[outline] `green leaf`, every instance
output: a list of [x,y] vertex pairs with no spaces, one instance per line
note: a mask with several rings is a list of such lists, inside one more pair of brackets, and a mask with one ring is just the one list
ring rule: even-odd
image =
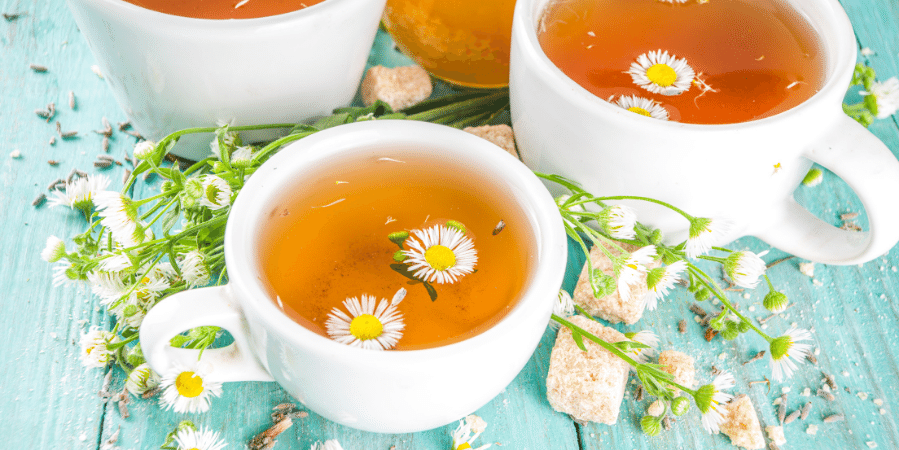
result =
[[572,338],[579,349],[586,352],[587,350],[584,343],[583,342],[583,337],[581,333],[577,331],[572,330]]
[[320,119],[313,124],[316,129],[321,130],[353,122],[356,119],[348,113],[340,113],[329,116]]

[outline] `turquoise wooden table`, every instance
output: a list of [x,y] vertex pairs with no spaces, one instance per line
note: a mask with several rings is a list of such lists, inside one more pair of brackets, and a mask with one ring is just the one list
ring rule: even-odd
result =
[[[83,368],[78,358],[80,334],[91,326],[110,327],[109,319],[86,286],[52,287],[52,269],[38,257],[49,234],[67,238],[83,230],[85,221],[74,211],[31,204],[56,179],[66,177],[72,168],[108,175],[120,187],[123,166],[100,170],[92,165],[102,148],[102,118],[114,123],[126,120],[105,83],[91,68],[95,62],[62,0],[0,0],[0,13],[21,15],[0,20],[0,261],[0,373],[0,449],[100,449],[114,434],[121,449],[158,449],[165,435],[183,418],[219,431],[232,449],[243,448],[248,440],[271,425],[272,406],[293,401],[276,383],[230,383],[208,413],[183,415],[161,410],[156,400],[131,399],[128,418],[115,406],[99,396],[107,371]],[[763,347],[762,340],[746,334],[732,342],[705,341],[688,308],[693,299],[681,289],[634,327],[617,327],[628,332],[650,327],[662,336],[662,347],[681,350],[697,357],[698,380],[708,382],[712,365],[733,370],[737,380],[735,391],[749,394],[764,426],[778,424],[773,400],[789,389],[789,412],[810,400],[814,406],[808,419],[786,425],[787,448],[899,448],[899,248],[859,267],[815,265],[813,277],[799,272],[796,258],[775,266],[768,273],[795,304],[790,310],[764,323],[775,336],[794,323],[815,331],[818,365],[805,365],[793,379],[779,385],[747,384],[769,374],[766,362],[740,364]],[[534,356],[516,379],[500,395],[476,412],[490,424],[479,442],[510,449],[642,449],[733,448],[726,436],[709,436],[701,429],[695,409],[659,437],[646,438],[637,424],[648,404],[625,397],[618,425],[578,424],[551,409],[545,398],[545,379],[555,332],[548,330]],[[308,449],[313,441],[337,438],[347,450],[449,449],[454,425],[416,434],[380,435],[352,430],[311,414],[282,434],[275,449]],[[859,46],[875,52],[863,57],[884,80],[899,73],[899,4],[894,0],[841,0],[855,28]],[[827,172],[821,185],[797,189],[796,197],[820,217],[838,226],[844,213],[864,212],[844,182]],[[393,50],[388,36],[381,33],[369,62],[403,66],[407,61]],[[876,121],[870,129],[899,155],[899,128],[896,117]],[[767,316],[760,302],[765,291],[731,294],[756,319]],[[110,141],[109,154],[120,160],[136,141],[133,137],[116,130]],[[825,373],[833,374],[839,387],[832,402],[814,395]],[[763,242],[746,238],[731,244],[734,249],[768,250]],[[34,113],[53,101],[57,114],[49,124]],[[112,368],[109,390],[122,390],[122,372]],[[569,263],[568,288],[583,260],[574,256]],[[79,134],[66,140],[58,138],[54,122]],[[822,417],[841,413],[846,421],[825,424]],[[775,249],[764,258],[769,262],[787,256]],[[680,319],[689,319],[685,334],[677,332]],[[137,195],[150,191],[153,185],[140,182]],[[32,70],[30,63],[47,67],[46,73]],[[807,433],[810,424],[819,426],[816,434]],[[74,93],[76,106],[69,106],[69,92]],[[801,396],[804,388],[811,388],[812,397]],[[865,227],[863,213],[854,221]]]

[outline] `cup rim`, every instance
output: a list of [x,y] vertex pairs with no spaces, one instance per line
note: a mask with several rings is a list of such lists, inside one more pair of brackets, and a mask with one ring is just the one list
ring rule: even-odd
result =
[[[559,289],[563,280],[567,259],[567,242],[561,219],[551,195],[535,175],[513,156],[486,140],[450,127],[423,122],[404,120],[385,120],[352,123],[321,131],[289,145],[261,166],[249,180],[232,206],[225,234],[225,258],[230,270],[230,282],[241,306],[252,308],[266,329],[275,330],[282,338],[299,347],[308,348],[315,346],[318,351],[336,357],[360,359],[373,364],[399,364],[457,355],[476,350],[505,334],[517,332],[519,323],[534,323],[533,314],[540,316],[539,322],[548,322],[554,295],[545,295]],[[311,331],[293,320],[275,306],[275,302],[265,291],[260,276],[252,267],[251,258],[255,257],[256,246],[252,223],[269,203],[276,188],[286,184],[275,178],[289,172],[293,176],[312,163],[344,152],[347,141],[359,137],[375,139],[350,148],[349,152],[363,152],[367,149],[392,143],[431,145],[436,149],[458,148],[459,154],[478,155],[478,163],[490,167],[503,167],[503,172],[495,171],[503,183],[509,183],[521,192],[516,197],[530,221],[535,241],[533,275],[515,306],[496,323],[479,334],[450,344],[423,349],[396,351],[372,351],[345,345]],[[542,327],[534,333],[544,333]]]
[[[842,99],[853,72],[857,56],[853,29],[847,16],[836,0],[823,0],[819,10],[832,19],[822,23],[822,28],[813,27],[823,41],[827,35],[834,35],[833,53],[826,56],[834,61],[828,71],[826,81],[819,91],[797,106],[768,117],[744,122],[720,124],[699,124],[658,120],[636,114],[621,115],[619,120],[631,120],[644,121],[641,125],[672,129],[731,131],[743,131],[778,121],[791,120],[807,110],[822,108],[826,112],[835,98]],[[530,61],[525,70],[530,70],[543,80],[557,84],[560,88],[556,90],[557,94],[582,107],[613,112],[617,107],[595,95],[570,78],[547,57],[537,38],[537,23],[551,0],[520,0],[516,3],[513,21],[512,38],[513,61],[516,48]],[[541,8],[537,11],[536,3],[543,3]]]
[[230,30],[242,27],[264,26],[302,18],[321,12],[326,13],[347,3],[356,2],[363,2],[368,0],[325,0],[317,4],[297,10],[275,15],[255,18],[237,19],[210,19],[181,16],[160,12],[137,5],[124,0],[67,0],[71,2],[75,1],[94,2],[116,13],[134,16],[141,16],[141,20],[153,20],[156,26],[163,25],[186,27],[199,31],[210,30]]

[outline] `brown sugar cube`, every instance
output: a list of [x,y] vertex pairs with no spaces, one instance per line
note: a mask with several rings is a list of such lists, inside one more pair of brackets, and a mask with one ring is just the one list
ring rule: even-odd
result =
[[724,411],[722,411],[725,421],[720,427],[720,431],[729,437],[733,445],[753,450],[758,449],[763,449],[765,445],[764,438],[756,412],[752,403],[748,396],[744,394],[738,396],[728,404],[724,405]]
[[515,145],[513,131],[511,127],[504,124],[498,125],[486,125],[478,127],[467,127],[462,130],[487,140],[502,148],[518,159],[518,154]]
[[[675,382],[685,387],[692,389],[695,377],[694,358],[682,352],[671,350],[662,351],[658,358],[658,364],[663,365],[662,370],[672,375]],[[680,389],[674,388],[675,395],[680,395]]]
[[[569,414],[575,420],[603,423],[611,425],[616,424],[628,377],[629,365],[619,358],[588,339],[583,339],[587,352],[580,350],[574,341],[570,329],[562,327],[559,332],[551,354],[550,365],[546,381],[548,402],[557,411]],[[610,343],[626,340],[624,335],[584,316],[572,316],[568,320],[588,332]]]
[[[621,298],[618,290],[607,296],[599,299],[595,298],[590,282],[588,270],[589,266],[585,264],[574,291],[573,300],[576,305],[580,306],[588,313],[613,323],[623,322],[629,325],[636,323],[642,316],[645,307],[643,298],[647,291],[645,274],[641,274],[637,282],[631,286],[628,298]],[[599,269],[607,275],[614,276],[613,264],[598,245],[605,245],[612,255],[620,256],[621,252],[605,243],[594,245],[590,252],[590,259],[594,268]],[[640,248],[639,247],[623,243],[618,244],[630,253]],[[651,265],[654,267],[659,263],[655,262]]]
[[426,71],[418,65],[393,68],[389,68],[382,66],[371,67],[367,72],[361,86],[362,99],[365,105],[372,105],[376,100],[381,100],[389,104],[394,111],[398,111],[420,102],[430,96],[432,92],[432,87],[430,77]]

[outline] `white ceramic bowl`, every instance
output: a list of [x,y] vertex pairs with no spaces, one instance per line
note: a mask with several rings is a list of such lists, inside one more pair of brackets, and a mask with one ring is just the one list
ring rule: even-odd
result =
[[[217,20],[189,18],[165,14],[139,7],[121,0],[66,0],[119,104],[142,135],[155,141],[178,129],[216,125],[216,121],[233,121],[241,126],[274,123],[296,123],[313,116],[330,114],[333,109],[350,103],[358,87],[386,0],[330,0],[290,13],[254,19]],[[175,148],[174,154],[196,160],[209,155],[207,135],[185,137]]]
[[[211,364],[218,376],[228,380],[275,380],[308,408],[335,422],[367,431],[398,433],[422,431],[451,423],[483,406],[511,382],[531,356],[545,330],[566,268],[567,239],[555,203],[538,178],[516,159],[486,140],[446,126],[410,121],[371,121],[339,126],[312,135],[286,147],[255,172],[235,201],[226,227],[225,254],[230,282],[225,286],[186,291],[163,300],[148,313],[141,327],[141,343],[151,367],[164,374],[175,361],[196,362],[196,351],[169,348],[169,338],[184,330],[199,325],[220,325],[232,333],[236,343],[228,348],[204,352],[203,361]],[[494,327],[461,342],[424,350],[378,352],[345,346],[315,333],[294,322],[276,306],[262,280],[258,248],[267,215],[283,209],[284,192],[323,166],[340,160],[346,163],[381,156],[429,158],[449,170],[466,172],[472,187],[486,185],[506,192],[496,194],[521,210],[535,239],[526,284],[517,304]]]

